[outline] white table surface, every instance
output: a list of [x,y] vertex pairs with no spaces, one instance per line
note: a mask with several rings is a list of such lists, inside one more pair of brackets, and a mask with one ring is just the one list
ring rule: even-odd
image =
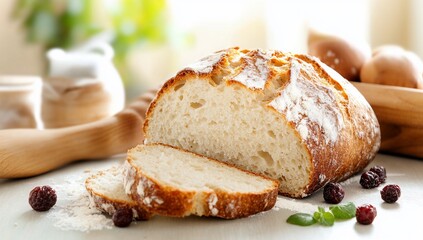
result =
[[287,217],[294,213],[293,209],[305,211],[316,209],[318,205],[328,207],[323,201],[322,191],[318,191],[311,197],[301,200],[296,200],[280,197],[275,208],[267,212],[247,218],[235,220],[222,220],[210,218],[189,217],[183,219],[163,217],[155,217],[149,221],[135,223],[127,228],[113,228],[87,232],[72,230],[65,231],[55,226],[53,221],[44,213],[39,213],[32,210],[28,203],[28,195],[32,188],[39,185],[59,184],[70,176],[86,176],[88,170],[102,169],[121,163],[124,157],[120,156],[100,161],[80,162],[40,176],[26,179],[14,180],[0,180],[0,240],[19,239],[174,239],[320,239],[423,239],[423,160],[412,159],[379,154],[370,166],[378,164],[386,167],[388,174],[387,183],[394,183],[400,185],[403,194],[396,204],[386,204],[381,200],[379,191],[384,185],[376,189],[364,190],[358,183],[359,175],[343,183],[346,195],[342,203],[353,202],[357,205],[368,203],[372,204],[377,208],[378,214],[372,225],[365,226],[356,223],[355,219],[337,222],[331,227],[327,227],[316,225],[305,227],[294,226],[286,223]]

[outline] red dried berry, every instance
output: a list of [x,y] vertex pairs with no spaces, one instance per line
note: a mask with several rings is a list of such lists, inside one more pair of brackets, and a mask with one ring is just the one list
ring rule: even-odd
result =
[[115,226],[120,227],[126,227],[130,225],[133,219],[133,214],[132,209],[126,208],[121,208],[123,209],[119,209],[113,214],[112,219]]
[[345,194],[344,190],[340,184],[338,183],[328,183],[324,188],[323,195],[324,199],[327,203],[336,204],[340,203],[343,199]]
[[29,197],[29,203],[34,210],[39,211],[46,211],[53,207],[56,204],[57,198],[56,192],[49,186],[43,186],[41,187],[37,186],[30,192]]
[[367,171],[362,174],[360,179],[360,183],[362,187],[368,189],[378,187],[380,184],[379,175],[371,171]]
[[378,175],[380,183],[384,183],[386,180],[386,169],[382,166],[380,166],[376,165],[378,166],[373,166],[369,171],[376,173]]
[[393,184],[385,186],[380,192],[381,193],[381,197],[384,201],[388,203],[392,203],[396,202],[401,195],[401,190],[399,186],[394,184]]
[[377,211],[375,207],[369,204],[365,204],[356,208],[356,219],[358,223],[365,225],[371,224],[374,220],[377,215]]

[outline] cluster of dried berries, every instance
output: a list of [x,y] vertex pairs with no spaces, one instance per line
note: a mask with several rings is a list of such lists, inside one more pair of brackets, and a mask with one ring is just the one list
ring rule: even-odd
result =
[[[386,181],[386,169],[382,166],[375,166],[371,168],[369,169],[371,170],[364,172],[361,176],[360,183],[362,187],[368,189],[378,187],[381,183],[385,183]],[[385,186],[380,193],[381,193],[381,197],[384,201],[388,203],[392,203],[396,202],[401,195],[401,190],[399,186],[394,184],[390,184]]]
[[[382,166],[374,166],[362,174],[359,182],[362,187],[366,189],[371,189],[380,186],[380,184],[385,183],[387,177],[386,173],[386,169]],[[323,191],[323,195],[325,202],[333,204],[337,204],[341,202],[345,195],[345,191],[339,183],[334,183],[330,182],[325,186]],[[369,204],[365,204],[356,208],[356,219],[358,223],[367,225],[372,223],[377,214],[377,211],[375,207]],[[394,184],[389,184],[391,185],[387,185],[380,191],[381,197],[386,203],[392,203],[396,202],[401,195],[401,190],[399,186]]]

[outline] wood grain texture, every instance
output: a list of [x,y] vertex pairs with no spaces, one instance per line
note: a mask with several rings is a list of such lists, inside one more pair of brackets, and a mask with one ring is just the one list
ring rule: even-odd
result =
[[99,159],[108,157],[112,155],[124,152],[130,148],[135,146],[143,141],[143,135],[141,129],[145,116],[145,112],[150,102],[155,97],[154,90],[143,95],[127,108],[112,117],[90,123],[70,127],[62,128],[41,130],[29,129],[10,129],[0,131],[0,178],[13,178],[28,177],[41,174],[52,170],[74,161],[88,159]]
[[381,125],[382,140],[381,145],[381,152],[400,154],[419,158],[423,158],[423,90],[409,88],[390,86],[354,82],[353,84],[365,97],[372,107]]

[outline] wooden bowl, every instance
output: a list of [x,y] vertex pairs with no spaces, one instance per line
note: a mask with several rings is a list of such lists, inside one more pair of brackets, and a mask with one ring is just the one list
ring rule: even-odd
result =
[[363,95],[370,104],[375,112],[381,126],[381,131],[382,139],[380,152],[392,153],[420,158],[423,158],[423,90],[410,88],[383,85],[371,84],[367,83],[351,82]]

